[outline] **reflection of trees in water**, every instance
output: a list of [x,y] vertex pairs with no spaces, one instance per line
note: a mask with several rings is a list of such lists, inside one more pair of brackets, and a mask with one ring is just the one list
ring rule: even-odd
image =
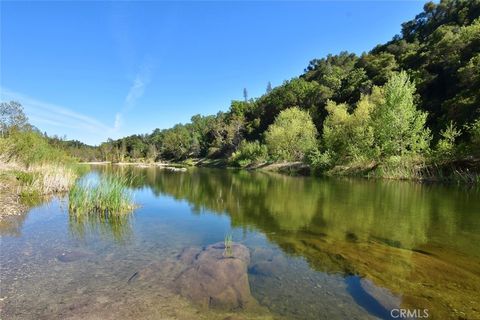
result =
[[[479,249],[470,243],[478,243],[480,232],[475,213],[480,211],[479,193],[453,187],[431,186],[408,182],[348,179],[343,180],[331,179],[298,178],[258,172],[194,169],[186,173],[174,173],[151,169],[137,170],[138,188],[148,186],[158,195],[163,194],[187,200],[195,211],[200,212],[205,209],[221,214],[228,213],[234,226],[258,229],[288,254],[304,258],[314,270],[346,274],[357,274],[372,280],[376,285],[387,288],[403,297],[402,306],[413,308],[421,307],[433,310],[441,317],[452,314],[446,305],[456,306],[460,310],[465,310],[457,291],[451,289],[444,281],[444,274],[449,273],[450,282],[466,291],[468,296],[477,295],[477,289],[469,284],[479,282],[474,273],[463,271],[473,269],[478,262]],[[467,254],[468,260],[458,258],[456,251]],[[424,299],[425,294],[436,299]],[[423,287],[426,282],[431,287]]]
[[[190,202],[193,210],[199,213],[203,210],[229,215],[234,226],[259,230],[272,242],[278,245],[285,253],[304,258],[313,269],[325,272],[360,275],[402,296],[402,307],[428,308],[441,318],[448,318],[452,314],[448,306],[452,306],[459,310],[468,310],[464,296],[478,296],[480,282],[477,273],[479,258],[480,227],[477,214],[480,210],[479,191],[459,188],[403,182],[378,180],[298,178],[260,172],[196,169],[183,173],[165,171],[155,168],[141,169],[130,167],[114,168],[133,178],[132,188],[149,188],[157,195],[167,195]],[[445,282],[445,273],[449,279]]]
[[322,234],[328,235],[329,239],[363,241],[374,240],[391,246],[411,249],[430,241],[458,244],[459,248],[468,244],[466,239],[458,239],[462,232],[473,234],[480,233],[474,212],[480,212],[480,201],[471,201],[480,197],[477,191],[458,188],[396,181],[349,179],[321,179],[289,176],[256,172],[210,169],[191,169],[186,173],[171,172],[156,168],[141,169],[130,166],[117,166],[103,169],[120,171],[131,178],[134,188],[150,187],[156,195],[164,194],[189,201],[194,211],[199,212],[204,209],[223,214],[227,213],[231,218],[234,226],[255,228],[270,234],[274,232],[295,238],[300,233],[317,235]]
[[413,183],[393,181],[371,181],[355,179],[348,180],[304,178],[254,172],[207,169],[192,169],[185,173],[170,172],[155,168],[141,169],[121,166],[120,170],[134,177],[134,187],[139,188],[149,186],[157,195],[164,194],[188,201],[196,212],[206,209],[215,212],[229,214],[235,226],[253,227],[268,233],[274,232],[294,235],[298,233],[327,234],[329,238],[343,240],[347,238],[361,240],[375,239],[388,245],[410,249],[427,242],[432,238],[456,237],[461,230],[473,232],[472,228],[478,228],[473,212],[480,212],[480,204],[467,198],[480,197],[477,193],[451,187],[429,186]]

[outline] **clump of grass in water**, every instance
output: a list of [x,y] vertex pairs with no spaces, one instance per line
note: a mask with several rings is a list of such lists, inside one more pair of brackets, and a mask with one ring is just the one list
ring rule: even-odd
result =
[[69,207],[70,211],[79,214],[97,213],[114,215],[127,213],[133,210],[135,206],[133,202],[132,196],[127,187],[128,183],[128,179],[114,175],[102,175],[97,185],[90,182],[78,182],[71,190],[69,196]]
[[232,247],[233,243],[233,238],[231,234],[227,234],[225,237],[224,242],[224,256],[227,257],[233,257],[233,251]]

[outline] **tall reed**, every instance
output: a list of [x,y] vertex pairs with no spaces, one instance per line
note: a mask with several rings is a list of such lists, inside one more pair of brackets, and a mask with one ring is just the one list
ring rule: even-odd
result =
[[128,188],[128,179],[117,175],[102,175],[97,184],[87,180],[79,181],[71,190],[69,196],[69,208],[71,212],[78,214],[98,213],[107,214],[122,214],[127,213],[134,209],[134,205],[132,195]]

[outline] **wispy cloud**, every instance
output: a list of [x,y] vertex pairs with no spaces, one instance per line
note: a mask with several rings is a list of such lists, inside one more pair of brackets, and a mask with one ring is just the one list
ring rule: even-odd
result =
[[119,131],[123,123],[123,115],[132,109],[136,106],[138,100],[142,98],[145,93],[146,87],[150,83],[151,75],[153,69],[152,65],[148,61],[141,66],[134,79],[132,83],[124,100],[124,104],[122,109],[115,116],[115,122],[114,129]]
[[125,103],[124,110],[127,111],[134,107],[137,100],[141,98],[144,95],[146,86],[149,85],[152,68],[151,64],[146,63],[142,66],[139,71],[136,75],[125,99]]
[[117,113],[115,116],[114,126],[114,130],[117,131],[119,130],[122,124],[122,115],[121,113]]
[[115,126],[110,126],[90,116],[76,112],[67,107],[61,106],[38,100],[28,96],[8,89],[0,86],[0,97],[2,101],[6,101],[15,100],[21,103],[24,108],[25,112],[33,124],[45,124],[56,127],[74,129],[86,133],[97,134],[103,136],[114,133],[116,130]]

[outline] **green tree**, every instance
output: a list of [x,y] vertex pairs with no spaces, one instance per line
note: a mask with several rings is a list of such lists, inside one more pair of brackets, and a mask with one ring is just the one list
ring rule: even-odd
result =
[[275,121],[268,129],[265,134],[265,139],[269,152],[274,159],[292,161],[302,161],[306,154],[310,152],[317,147],[317,130],[308,112],[303,111],[296,107],[284,110],[280,113]]
[[243,140],[240,144],[238,148],[232,155],[229,159],[231,163],[238,166],[243,167],[247,166],[253,163],[260,163],[266,161],[268,156],[268,152],[267,147],[256,140],[252,142],[247,141]]
[[453,122],[449,122],[451,123],[445,129],[441,131],[441,138],[438,142],[436,148],[435,153],[437,160],[442,161],[452,160],[456,155],[456,140],[461,134],[461,130],[457,129]]
[[155,145],[156,144],[150,144],[148,147],[147,156],[146,156],[149,161],[156,161],[156,160],[158,156],[158,151]]
[[189,156],[193,142],[193,137],[192,139],[191,133],[186,126],[181,124],[177,124],[172,128],[165,131],[163,138],[162,149],[162,153],[165,157],[179,160],[187,158]]
[[324,122],[322,141],[323,145],[331,160],[342,163],[348,163],[352,161],[367,160],[375,157],[374,142],[374,129],[371,118],[372,113],[376,107],[384,102],[383,90],[375,86],[371,95],[364,95],[357,104],[353,112],[349,112],[349,106],[345,104],[337,104],[330,100],[326,107],[328,114]]
[[428,149],[431,138],[430,132],[425,126],[427,113],[417,110],[414,100],[415,87],[406,73],[403,71],[390,77],[383,89],[384,95],[384,102],[372,111],[372,120],[375,142],[374,146],[381,157],[385,158],[391,156],[400,156],[408,154],[417,154]]
[[20,130],[30,127],[28,123],[28,119],[25,114],[23,108],[21,104],[15,101],[8,102],[4,102],[0,103],[0,133],[3,138],[9,131],[14,130]]
[[480,155],[480,118],[477,118],[472,124],[467,127],[470,134],[470,148],[472,153],[476,155]]

